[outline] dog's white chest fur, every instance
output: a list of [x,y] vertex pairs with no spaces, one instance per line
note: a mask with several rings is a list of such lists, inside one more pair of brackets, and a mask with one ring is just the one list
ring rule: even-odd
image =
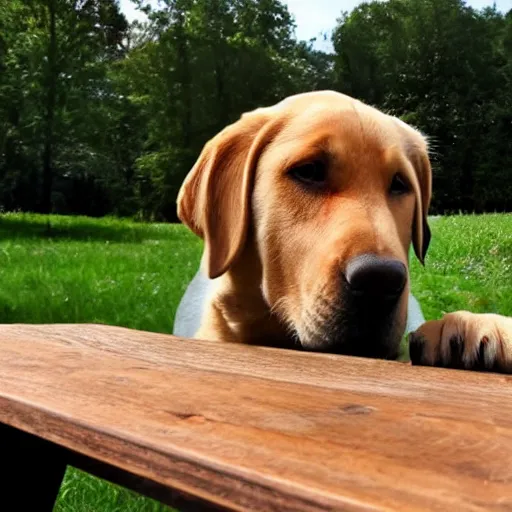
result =
[[[193,338],[200,326],[203,313],[212,285],[212,280],[208,279],[201,271],[198,271],[188,286],[176,312],[174,324],[173,334],[177,336],[188,338]],[[406,330],[406,334],[418,329],[425,321],[420,305],[414,296],[410,293],[408,303],[408,308]]]

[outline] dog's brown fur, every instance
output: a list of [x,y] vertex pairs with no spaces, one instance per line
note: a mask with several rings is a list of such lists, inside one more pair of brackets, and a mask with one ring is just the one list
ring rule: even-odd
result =
[[[183,184],[178,197],[178,216],[193,232],[204,239],[203,267],[208,276],[215,279],[215,290],[209,300],[197,338],[288,346],[299,340],[304,349],[322,350],[330,347],[330,318],[343,315],[344,293],[340,281],[348,261],[358,255],[369,253],[398,260],[408,265],[408,249],[412,242],[417,257],[423,262],[429,239],[427,216],[431,195],[431,172],[426,139],[421,133],[397,119],[347,96],[329,90],[292,96],[272,107],[258,109],[245,115],[209,141]],[[317,191],[291,180],[289,171],[299,165],[318,160],[326,163],[327,185]],[[402,294],[387,339],[385,357],[395,357],[405,326],[408,284]],[[390,194],[390,184],[397,173],[407,182],[411,192],[398,195]]]

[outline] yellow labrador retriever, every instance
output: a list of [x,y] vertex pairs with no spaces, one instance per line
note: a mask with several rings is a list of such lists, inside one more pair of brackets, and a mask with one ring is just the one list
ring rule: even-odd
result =
[[338,92],[324,91],[295,95],[269,108],[261,108],[246,114],[208,142],[183,184],[178,197],[178,217],[205,242],[201,270],[190,285],[177,312],[174,333],[181,336],[295,348],[381,358],[396,358],[407,325],[410,332],[411,358],[414,363],[512,371],[512,319],[491,315],[475,315],[465,312],[451,313],[441,320],[425,323],[415,299],[409,295],[408,254],[411,243],[419,260],[423,262],[430,238],[427,216],[431,195],[431,171],[426,140],[417,130],[395,118]]

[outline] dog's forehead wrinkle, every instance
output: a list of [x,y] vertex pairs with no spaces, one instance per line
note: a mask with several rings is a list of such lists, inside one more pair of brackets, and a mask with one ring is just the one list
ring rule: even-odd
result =
[[282,131],[269,145],[262,156],[262,162],[267,157],[280,159],[282,167],[287,167],[303,159],[322,157],[334,157],[337,164],[341,164],[345,161],[355,161],[354,157],[361,157],[373,164],[382,159],[388,147],[395,145],[399,149],[399,142],[378,124],[371,120],[367,121],[358,117],[355,119],[348,119],[343,121],[334,117],[327,121],[323,119],[316,123],[312,122],[308,125],[301,123],[292,123],[285,127]]
[[373,133],[368,133],[368,124],[374,129],[370,130],[373,132],[375,130],[375,126],[372,126],[371,119],[367,119],[363,112],[362,112],[361,108],[358,104],[354,103],[351,106],[352,110],[355,115],[355,120],[359,129],[359,134],[362,140],[363,144],[367,144],[367,139],[370,135],[373,136]]

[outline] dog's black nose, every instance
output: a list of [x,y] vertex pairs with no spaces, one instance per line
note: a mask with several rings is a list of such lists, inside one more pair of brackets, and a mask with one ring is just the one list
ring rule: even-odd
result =
[[396,299],[402,292],[405,286],[407,279],[407,270],[405,265],[399,260],[378,257],[372,254],[364,254],[349,261],[346,269],[345,276],[352,294],[364,298],[372,298],[380,300],[389,300]]

